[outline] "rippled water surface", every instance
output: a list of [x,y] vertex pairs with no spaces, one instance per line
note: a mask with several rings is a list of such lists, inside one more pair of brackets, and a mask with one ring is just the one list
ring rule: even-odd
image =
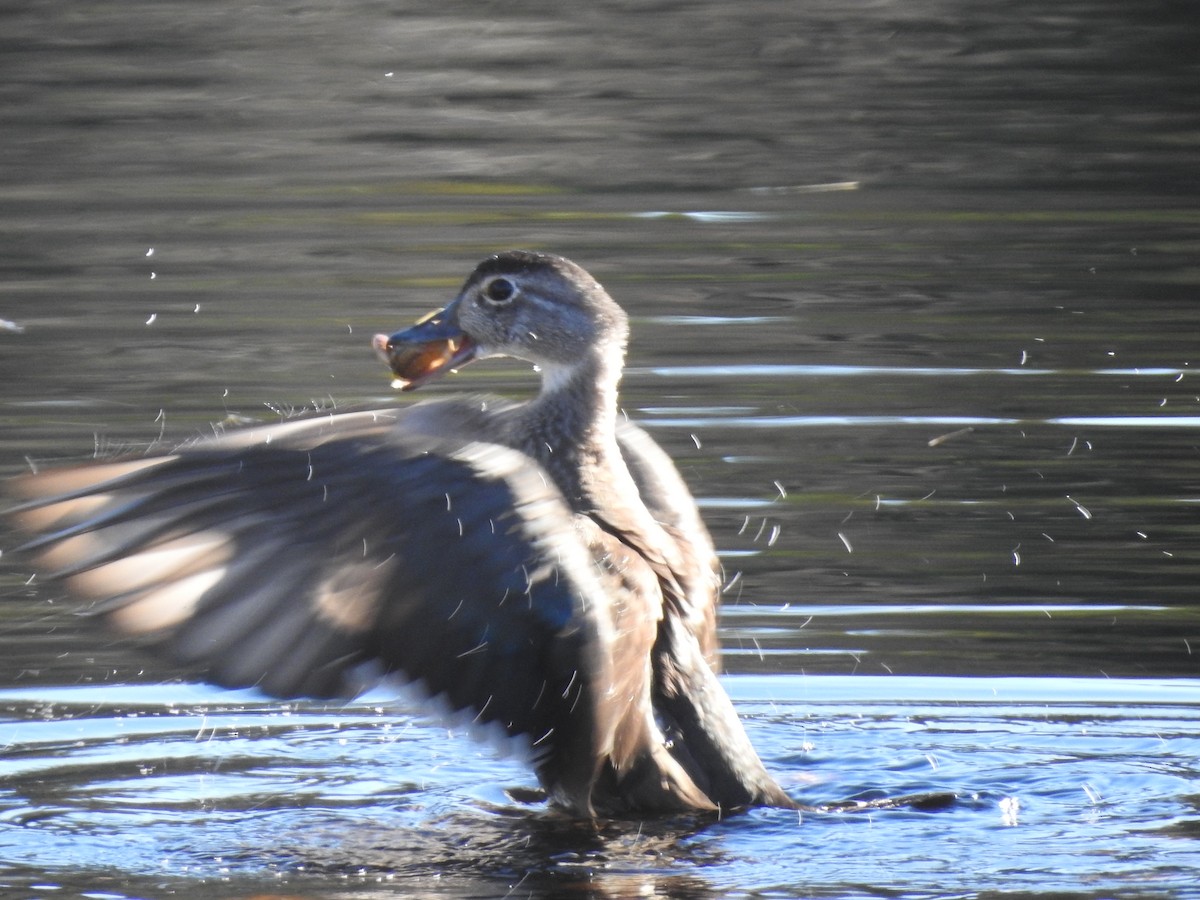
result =
[[[0,476],[40,463],[186,439],[221,422],[270,421],[294,408],[392,400],[368,339],[443,303],[481,255],[511,245],[561,252],[589,268],[630,312],[634,330],[622,403],[678,459],[712,529],[726,569],[726,681],[769,768],[806,803],[937,790],[958,795],[948,808],[839,813],[760,811],[722,821],[567,822],[527,799],[528,771],[384,690],[344,705],[275,704],[251,693],[219,692],[82,626],[58,591],[38,583],[0,532],[0,895],[19,897],[731,896],[808,897],[1200,897],[1200,290],[1198,18],[1187,4],[970,2],[594,4],[189,4],[133,1],[102,4],[29,3],[0,11]],[[520,364],[488,362],[429,389],[527,394],[534,380]]]

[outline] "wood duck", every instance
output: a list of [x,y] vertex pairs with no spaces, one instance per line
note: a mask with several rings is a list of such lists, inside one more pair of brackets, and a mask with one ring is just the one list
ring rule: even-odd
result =
[[649,436],[618,413],[617,396],[628,331],[626,314],[588,273],[563,257],[511,250],[482,261],[447,308],[409,329],[373,339],[376,350],[408,390],[486,356],[509,356],[532,362],[541,373],[541,392],[525,404],[469,396],[395,408],[326,413],[227,433],[160,455],[106,461],[21,476],[10,485],[22,502],[11,514],[35,538],[27,544],[39,563],[120,632],[141,637],[178,662],[201,667],[209,680],[226,687],[256,687],[273,696],[325,698],[354,694],[374,676],[399,675],[472,720],[522,740],[551,803],[577,816],[732,810],[757,805],[796,806],[764,769],[717,677],[719,657],[715,620],[719,584],[713,543],[674,464]]

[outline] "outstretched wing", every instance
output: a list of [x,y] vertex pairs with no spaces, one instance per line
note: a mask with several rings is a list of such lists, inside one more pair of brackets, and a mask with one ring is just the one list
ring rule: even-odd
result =
[[[539,759],[596,759],[593,692],[611,680],[601,645],[604,622],[595,567],[560,495],[525,456],[491,444],[455,444],[399,433],[364,420],[346,427],[286,425],[154,457],[102,463],[24,476],[10,485],[25,502],[10,513],[21,527],[37,535],[27,546],[39,563],[121,632],[143,636],[181,662],[203,665],[210,680],[225,686],[255,686],[277,697],[328,697],[353,693],[363,665],[401,674],[483,723],[497,723],[511,735],[527,735]],[[548,783],[590,778],[590,773],[541,772]]]

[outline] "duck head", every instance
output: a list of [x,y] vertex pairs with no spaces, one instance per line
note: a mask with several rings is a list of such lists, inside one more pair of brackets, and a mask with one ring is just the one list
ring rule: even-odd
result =
[[525,251],[505,251],[480,262],[451,303],[407,329],[373,338],[374,349],[395,374],[394,386],[411,391],[477,359],[504,356],[526,360],[539,368],[546,384],[555,383],[586,367],[588,362],[616,358],[618,370],[623,354],[628,328],[625,313],[584,269],[561,257]]

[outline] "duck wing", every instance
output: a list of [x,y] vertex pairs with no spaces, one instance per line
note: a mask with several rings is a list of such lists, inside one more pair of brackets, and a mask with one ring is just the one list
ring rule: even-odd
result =
[[679,588],[676,612],[696,636],[708,666],[720,672],[720,649],[717,631],[717,610],[720,590],[719,563],[711,537],[700,516],[696,503],[671,458],[641,427],[622,420],[617,430],[617,437],[624,461],[638,489],[642,502],[673,544],[673,574]]
[[37,536],[25,546],[49,572],[120,632],[144,638],[176,661],[201,667],[208,679],[227,687],[254,686],[276,697],[349,696],[362,688],[363,667],[413,680],[481,723],[496,723],[509,735],[528,738],[542,782],[561,803],[587,796],[604,740],[594,721],[598,693],[612,681],[604,600],[591,556],[560,494],[527,456],[493,444],[453,442],[399,431],[388,414],[354,413],[251,429],[160,456],[104,462],[22,476],[9,486],[25,502],[9,512],[19,526]]

